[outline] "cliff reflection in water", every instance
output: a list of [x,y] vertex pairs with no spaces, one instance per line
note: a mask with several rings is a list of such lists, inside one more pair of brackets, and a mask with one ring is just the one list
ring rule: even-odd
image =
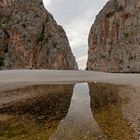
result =
[[104,135],[104,139],[109,140],[133,140],[133,131],[127,121],[127,120],[124,119],[122,112],[122,106],[124,102],[120,97],[119,94],[119,88],[121,87],[111,84],[106,84],[102,83],[98,84],[93,83],[89,83],[89,91],[91,99],[90,105],[91,103],[91,109],[94,117]]
[[[9,139],[16,140],[22,139],[23,140],[45,140],[49,139],[50,135],[54,132],[57,127],[58,126],[61,119],[65,118],[66,115],[70,106],[71,99],[73,92],[74,85],[43,85],[41,86],[32,86],[28,87],[5,92],[0,94],[1,98],[1,100],[4,95],[4,94],[9,96],[9,101],[8,103],[6,98],[6,104],[3,105],[0,109],[0,139],[5,140]],[[15,99],[16,97],[16,100],[12,100],[13,98]],[[3,99],[4,101],[4,96]]]
[[86,83],[79,83],[81,84],[76,84],[74,89],[70,107],[67,115],[60,123],[55,132],[50,138],[49,140],[102,140],[102,133],[96,122],[93,117],[90,106],[90,100],[88,84]]
[[134,140],[133,135],[133,131],[130,126],[127,120],[123,117],[122,108],[126,103],[126,95],[123,90],[125,87],[111,84],[97,83],[80,83],[82,84],[70,85],[51,85],[31,86],[10,91],[2,92],[0,94],[0,140],[64,140],[85,140],[83,139],[92,140]]

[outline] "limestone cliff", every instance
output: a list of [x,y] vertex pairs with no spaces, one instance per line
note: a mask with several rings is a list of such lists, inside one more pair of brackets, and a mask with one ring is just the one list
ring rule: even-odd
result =
[[111,0],[107,2],[107,3],[96,18],[95,22],[91,28],[91,30],[89,36],[89,48],[88,57],[87,68],[88,70],[92,70],[110,72],[140,72],[140,1],[138,0]]
[[58,25],[49,12],[45,10],[42,0],[0,0],[0,67],[4,69],[10,69],[33,68],[42,69],[40,68],[49,69],[77,69],[77,64],[73,55],[67,38],[65,32],[62,27]]

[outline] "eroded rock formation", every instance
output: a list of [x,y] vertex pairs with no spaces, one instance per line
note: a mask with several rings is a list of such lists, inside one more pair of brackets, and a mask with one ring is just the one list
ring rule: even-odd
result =
[[89,48],[88,57],[87,68],[88,70],[92,70],[110,72],[140,72],[140,1],[136,0],[110,0],[96,17],[96,20],[91,29],[89,36]]
[[77,64],[73,55],[67,38],[65,32],[62,27],[58,25],[49,12],[45,10],[42,0],[5,0],[1,0],[0,3],[0,67],[4,69],[8,69],[35,68],[39,69],[43,68],[48,69],[77,69]]

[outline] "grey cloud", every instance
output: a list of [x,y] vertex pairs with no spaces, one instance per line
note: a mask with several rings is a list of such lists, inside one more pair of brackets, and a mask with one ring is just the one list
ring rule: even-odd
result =
[[[91,17],[95,17],[97,15],[97,11],[102,8],[103,4],[106,4],[104,3],[108,0],[49,0],[51,2],[49,2],[50,4],[48,6],[48,10],[57,18],[58,22],[67,24],[73,20],[81,18],[86,18],[85,16]],[[48,0],[46,0],[44,0],[44,1],[46,4]],[[89,20],[91,19],[86,19]],[[93,16],[90,16],[91,15]]]
[[82,69],[86,67],[86,63],[88,47],[88,36],[90,28],[93,23],[96,16],[107,1],[108,0],[44,0],[45,5],[47,8],[47,10],[51,12],[58,23],[59,24],[63,26],[66,32],[69,39],[72,50],[77,59],[80,68],[82,68]]

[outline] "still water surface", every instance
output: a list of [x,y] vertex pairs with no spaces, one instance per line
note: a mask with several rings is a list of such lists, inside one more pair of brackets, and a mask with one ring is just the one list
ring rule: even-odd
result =
[[58,139],[59,140],[65,140],[63,139],[69,140],[76,139],[74,140],[87,139],[97,138],[101,137],[101,132],[98,125],[93,117],[93,115],[90,106],[90,100],[88,84],[77,84],[74,89],[69,110],[66,116],[60,123],[57,129],[53,135],[51,136],[50,140]]
[[104,84],[86,83],[81,84],[71,85],[48,85],[32,86],[28,87],[5,92],[0,94],[1,105],[0,112],[0,140],[133,140],[133,131],[129,124],[123,117],[121,108],[124,103],[118,94],[118,87],[114,85]]

